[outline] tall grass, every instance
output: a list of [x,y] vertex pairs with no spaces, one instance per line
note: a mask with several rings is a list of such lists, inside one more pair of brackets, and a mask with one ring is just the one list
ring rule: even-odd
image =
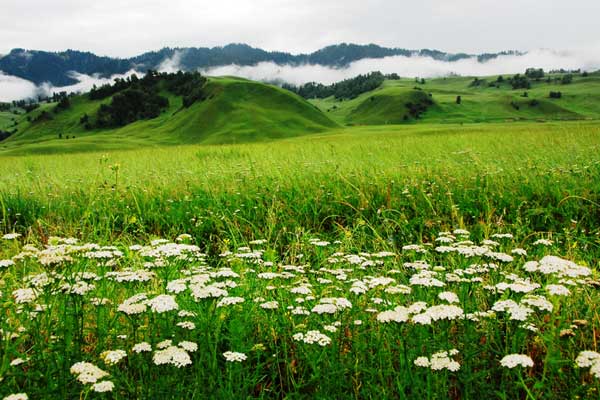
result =
[[524,236],[540,231],[560,232],[574,220],[581,231],[593,234],[597,228],[599,181],[598,130],[597,124],[515,124],[390,131],[383,128],[346,131],[337,135],[305,138],[274,143],[211,147],[171,147],[123,152],[0,158],[0,227],[5,231],[31,231],[37,237],[52,235],[74,235],[109,241],[134,237],[173,236],[183,232],[191,233],[206,246],[225,238],[236,241],[254,237],[265,237],[284,246],[300,232],[313,232],[335,237],[351,232],[386,243],[412,241],[452,226],[465,226],[484,231],[491,225],[503,225]]

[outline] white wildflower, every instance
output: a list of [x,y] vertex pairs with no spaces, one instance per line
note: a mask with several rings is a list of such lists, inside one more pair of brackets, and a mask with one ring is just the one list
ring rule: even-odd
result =
[[305,334],[301,333],[297,333],[293,335],[293,339],[297,341],[301,341],[307,344],[317,344],[321,346],[326,346],[330,344],[332,340],[328,336],[323,334],[317,330],[310,330]]
[[529,356],[521,354],[511,354],[502,358],[500,364],[504,367],[512,369],[517,366],[528,367],[533,367],[534,363],[532,359]]
[[110,381],[103,381],[101,382],[96,383],[92,386],[92,390],[99,393],[110,392],[114,389],[114,383]]
[[109,365],[114,365],[118,363],[127,356],[127,353],[123,350],[113,350],[111,351],[104,351],[101,355],[101,357],[106,364]]
[[243,353],[239,352],[228,351],[223,353],[223,355],[227,362],[241,362],[246,360],[247,356]]
[[152,311],[158,313],[162,313],[180,309],[176,301],[174,296],[170,295],[159,295],[152,299],[145,301]]
[[11,394],[7,396],[4,397],[3,400],[28,400],[29,398],[27,394],[25,393],[17,393],[15,394]]
[[186,350],[180,347],[174,346],[170,346],[164,349],[155,351],[153,357],[153,361],[155,365],[159,365],[170,364],[178,368],[184,367],[192,364],[192,360]]
[[70,369],[71,374],[76,375],[79,382],[83,384],[88,384],[95,383],[101,379],[109,375],[108,373],[104,371],[92,364],[87,362],[78,362],[73,365]]
[[569,296],[571,293],[569,289],[562,285],[555,284],[557,285],[547,285],[545,288],[548,293],[552,295],[559,296]]
[[179,342],[178,346],[189,352],[195,352],[198,350],[198,346],[195,342],[187,341],[181,341],[183,342]]
[[142,342],[135,344],[132,349],[133,352],[136,353],[148,352],[152,351],[152,347],[149,343],[145,342]]
[[217,307],[221,307],[238,304],[242,303],[246,300],[245,299],[241,297],[224,297],[217,303]]
[[438,294],[438,298],[449,303],[459,303],[460,301],[459,297],[454,293],[452,292],[446,291]]

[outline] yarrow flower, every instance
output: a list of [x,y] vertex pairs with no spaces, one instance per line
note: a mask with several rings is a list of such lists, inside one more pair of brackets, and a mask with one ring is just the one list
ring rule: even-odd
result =
[[17,394],[12,394],[7,396],[2,399],[4,400],[27,400],[29,399],[27,394],[25,393],[15,393]]
[[571,293],[569,289],[562,285],[554,284],[550,284],[552,285],[547,285],[545,288],[548,293],[552,295],[559,296],[569,296]]
[[96,383],[92,386],[92,390],[99,393],[110,392],[114,389],[114,383],[110,381],[103,381],[101,382]]
[[146,304],[150,307],[152,311],[158,313],[162,313],[180,309],[176,301],[174,296],[170,295],[159,295],[152,299],[147,301]]
[[223,297],[217,304],[217,308],[222,307],[230,305],[233,305],[241,303],[245,301],[245,299],[241,297]]
[[517,366],[528,367],[533,367],[534,363],[532,359],[529,356],[521,354],[511,354],[506,356],[501,359],[500,364],[504,367],[511,369]]
[[25,288],[21,289],[13,290],[12,295],[14,296],[16,304],[21,304],[34,302],[37,298],[37,294],[33,289],[29,288]]
[[453,292],[445,291],[447,292],[442,292],[438,294],[438,298],[441,300],[446,301],[449,303],[459,303],[460,301],[459,297],[454,293]]
[[273,310],[271,309],[276,309],[279,307],[279,303],[276,301],[270,301],[260,304],[260,306],[261,308],[266,309]]
[[162,350],[156,350],[153,356],[153,361],[155,365],[159,365],[170,364],[178,368],[184,367],[192,364],[192,360],[186,350],[180,347],[174,346],[170,346]]
[[311,330],[305,333],[307,334],[301,333],[297,333],[292,336],[295,341],[301,341],[307,344],[317,344],[324,347],[330,344],[332,340],[328,336],[323,334],[317,330]]
[[460,368],[460,364],[456,361],[450,358],[450,357],[458,354],[458,350],[454,349],[448,351],[443,351],[435,353],[429,358],[423,356],[418,358],[414,360],[414,364],[420,367],[429,368],[434,371],[437,371],[445,369],[452,372],[458,371]]
[[198,346],[196,343],[189,341],[181,341],[183,342],[179,342],[178,346],[189,352],[195,352],[198,350]]
[[22,236],[21,234],[17,233],[9,233],[2,236],[2,239],[7,240],[13,240],[18,238]]
[[148,352],[152,351],[152,347],[149,343],[145,342],[141,342],[139,343],[134,345],[132,349],[133,352],[136,353]]
[[583,368],[590,368],[590,373],[596,378],[600,378],[600,354],[596,352],[592,351],[582,351],[578,356],[575,361],[578,367]]
[[247,356],[243,353],[239,352],[228,351],[223,353],[223,355],[227,362],[241,362],[246,360]]
[[412,319],[413,322],[423,325],[429,325],[432,321],[445,320],[452,320],[460,318],[464,315],[463,309],[457,306],[451,305],[437,305],[426,309],[424,312],[413,316]]
[[109,375],[106,371],[104,371],[92,364],[87,362],[78,362],[73,365],[70,369],[71,374],[76,375],[76,379],[83,384],[91,384],[95,383],[105,377]]
[[182,329],[194,330],[196,327],[195,323],[191,321],[182,321],[175,324],[179,327],[184,328]]
[[10,362],[10,366],[17,366],[22,364],[28,361],[22,358],[16,358]]
[[114,365],[118,363],[127,356],[127,353],[123,350],[114,350],[112,351],[106,351],[101,354],[101,357],[106,364],[109,365]]

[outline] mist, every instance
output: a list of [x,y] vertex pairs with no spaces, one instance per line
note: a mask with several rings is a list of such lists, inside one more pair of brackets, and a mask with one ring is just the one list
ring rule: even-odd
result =
[[94,85],[99,86],[104,84],[111,83],[117,78],[125,78],[135,73],[139,73],[133,70],[131,70],[124,74],[119,74],[103,78],[97,75],[88,75],[70,71],[69,76],[78,82],[74,84],[66,86],[54,86],[48,83],[43,83],[37,86],[30,81],[13,76],[3,74],[0,70],[0,102],[9,102],[14,100],[31,99],[37,99],[39,95],[42,97],[51,96],[52,94],[64,91],[68,93],[81,93],[89,91]]
[[36,85],[29,81],[16,77],[3,74],[0,70],[0,102],[7,102],[20,99],[34,97],[37,89]]
[[[543,49],[531,51],[523,55],[512,55],[500,56],[486,62],[479,62],[475,57],[452,62],[436,60],[428,57],[414,57],[396,56],[377,59],[365,59],[354,62],[345,68],[334,68],[320,65],[308,64],[296,66],[280,65],[270,62],[265,62],[252,66],[229,65],[200,70],[204,74],[211,76],[237,76],[259,81],[272,82],[283,82],[299,85],[309,82],[329,84],[374,71],[380,71],[385,74],[396,73],[401,76],[410,78],[414,77],[427,78],[448,76],[453,74],[465,76],[482,76],[523,73],[529,67],[542,68],[547,71],[555,69],[594,71],[600,69],[600,49],[584,49],[572,51],[558,51]],[[96,75],[87,75],[71,71],[70,76],[79,82],[70,86],[56,87],[46,83],[37,86],[31,82],[14,76],[5,75],[0,70],[0,102],[49,96],[53,93],[62,91],[79,93],[89,91],[92,87],[113,82],[115,78],[124,78],[136,72],[132,70],[124,74],[103,78]],[[180,68],[181,52],[176,52],[173,56],[164,60],[157,69],[161,72],[177,72]]]
[[529,52],[523,55],[513,55],[501,56],[486,62],[479,62],[475,57],[454,62],[442,61],[427,57],[414,57],[396,56],[377,59],[364,59],[352,63],[346,68],[334,68],[317,65],[283,66],[270,62],[259,63],[255,66],[246,66],[230,65],[202,70],[204,74],[211,76],[237,76],[260,81],[279,81],[298,85],[310,82],[329,84],[349,78],[374,71],[380,71],[385,74],[396,73],[403,77],[420,77],[427,78],[448,76],[454,74],[465,76],[481,76],[523,73],[528,67],[542,68],[547,71],[557,69],[575,70],[579,69],[591,71],[600,69],[600,52],[582,51],[561,52],[541,49]]

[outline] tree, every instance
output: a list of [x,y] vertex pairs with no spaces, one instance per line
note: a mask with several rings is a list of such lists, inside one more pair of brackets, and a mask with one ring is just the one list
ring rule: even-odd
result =
[[561,80],[561,84],[571,84],[573,80],[573,75],[571,74],[565,74],[567,75],[563,75]]
[[539,80],[544,77],[544,70],[541,68],[538,69],[534,68],[527,68],[525,74],[528,78],[533,79]]
[[518,74],[514,76],[508,81],[512,84],[511,85],[514,90],[519,89],[529,89],[531,88],[531,84],[529,80],[526,76]]

